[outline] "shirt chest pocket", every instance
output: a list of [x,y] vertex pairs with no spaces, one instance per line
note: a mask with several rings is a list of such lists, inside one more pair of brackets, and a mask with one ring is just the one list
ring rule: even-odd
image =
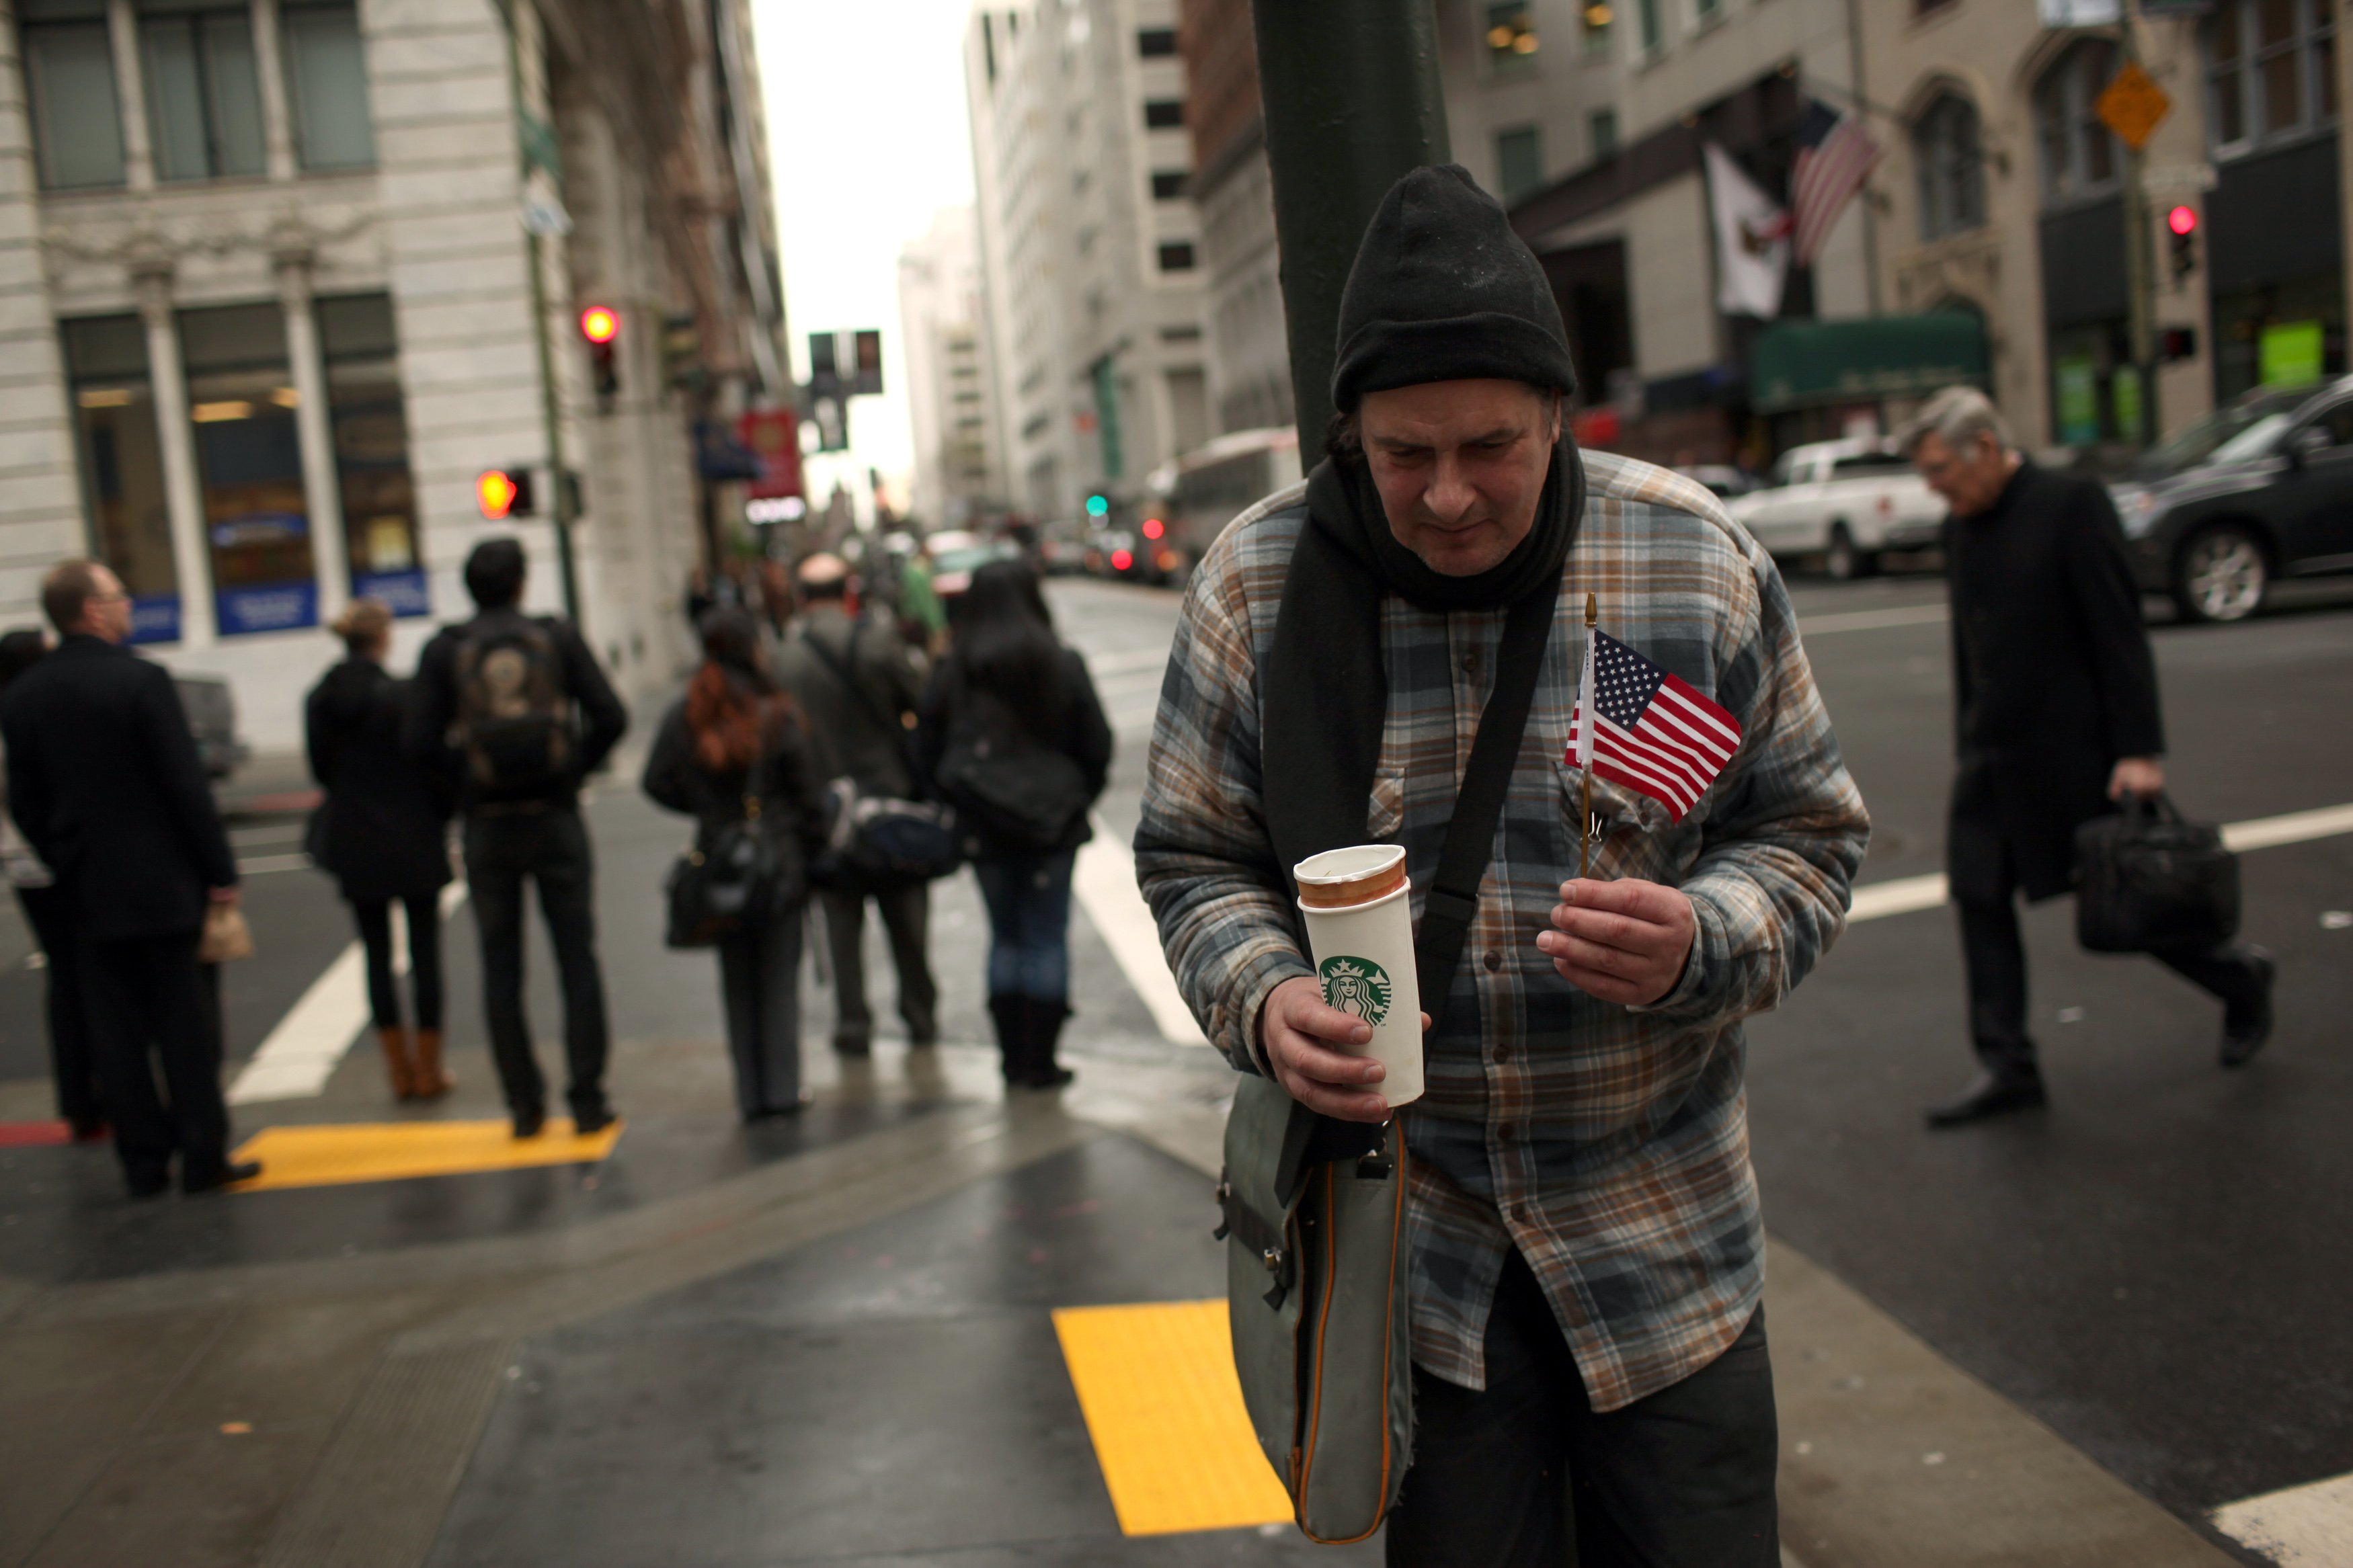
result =
[[[1606,879],[1638,879],[1665,882],[1673,853],[1672,826],[1664,807],[1641,794],[1597,775],[1591,784],[1592,837],[1590,875]],[[1585,773],[1563,762],[1555,763],[1557,829],[1565,877],[1577,875],[1584,821]]]

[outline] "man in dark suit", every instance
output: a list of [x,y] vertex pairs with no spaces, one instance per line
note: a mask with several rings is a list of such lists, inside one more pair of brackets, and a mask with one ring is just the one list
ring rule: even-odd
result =
[[[2128,795],[2152,798],[2163,789],[2161,711],[2155,668],[2122,530],[2105,488],[2094,479],[2044,470],[2023,458],[1989,399],[1970,387],[1951,387],[1931,397],[1899,437],[1924,478],[1951,506],[1944,537],[1951,602],[1959,763],[1948,816],[1947,875],[1959,914],[1978,1076],[1957,1098],[1927,1110],[1929,1125],[1947,1128],[2046,1102],[2033,1043],[2026,1031],[2026,964],[2015,900],[2042,900],[2072,888],[2074,831]],[[2225,1003],[2221,1064],[2241,1067],[2263,1047],[2272,1028],[2273,959],[2260,949],[2227,945],[2153,955]]]
[[464,853],[482,958],[485,1015],[492,1052],[517,1138],[536,1136],[545,1124],[545,1083],[534,1058],[522,991],[525,880],[534,881],[557,961],[565,1008],[569,1102],[578,1133],[599,1131],[614,1119],[603,1085],[609,1047],[605,997],[595,944],[593,852],[578,803],[579,787],[626,731],[628,714],[575,627],[559,618],[529,616],[519,608],[527,574],[522,547],[511,537],[479,543],[464,565],[465,583],[479,609],[474,620],[441,630],[422,652],[413,687],[405,750],[430,773],[460,778]]
[[[44,580],[43,608],[62,637],[61,646],[11,685],[0,712],[6,745],[9,795],[18,825],[57,877],[83,950],[81,967],[102,1092],[132,1196],[162,1194],[176,1152],[184,1191],[199,1194],[259,1174],[259,1163],[230,1164],[228,1119],[219,1080],[220,1057],[196,959],[207,904],[237,899],[237,870],[170,674],[126,649],[132,605],[115,574],[92,562],[67,562]],[[164,1093],[158,1095],[150,1050],[161,1067]]]

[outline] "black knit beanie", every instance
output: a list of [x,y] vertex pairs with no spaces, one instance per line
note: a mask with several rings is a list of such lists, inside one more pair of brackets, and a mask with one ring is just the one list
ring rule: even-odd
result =
[[1503,207],[1458,164],[1413,169],[1392,184],[1371,220],[1349,275],[1341,303],[1331,396],[1336,410],[1350,413],[1366,392],[1456,379],[1512,379],[1571,394],[1577,384],[1563,319],[1539,261],[1510,226]]

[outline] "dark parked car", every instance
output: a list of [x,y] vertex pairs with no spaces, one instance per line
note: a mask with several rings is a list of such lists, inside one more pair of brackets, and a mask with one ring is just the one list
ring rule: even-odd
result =
[[188,720],[201,762],[208,776],[216,781],[229,777],[250,755],[249,749],[237,735],[237,719],[234,700],[227,681],[214,677],[183,675],[174,677],[174,683]]
[[2111,487],[2144,589],[2169,594],[2185,620],[2235,621],[2256,613],[2279,578],[2353,571],[2353,376],[2323,386],[2259,390],[2190,425],[2143,458],[2130,478]]

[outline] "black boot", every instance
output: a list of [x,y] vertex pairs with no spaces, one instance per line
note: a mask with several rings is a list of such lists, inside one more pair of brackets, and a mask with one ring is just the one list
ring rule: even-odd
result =
[[1009,1086],[1027,1082],[1029,1058],[1028,998],[1016,994],[992,994],[987,1004],[999,1044],[1004,1079]]
[[1023,998],[1027,1007],[1029,1053],[1026,1080],[1032,1089],[1058,1089],[1073,1081],[1074,1073],[1056,1064],[1056,1047],[1062,1026],[1071,1011],[1063,999]]
[[2269,1038],[2274,1026],[2273,993],[2277,963],[2268,950],[2252,946],[2242,950],[2247,975],[2242,991],[2227,1003],[2223,1037],[2219,1054],[2220,1064],[2226,1068],[2242,1067],[2261,1050]]

